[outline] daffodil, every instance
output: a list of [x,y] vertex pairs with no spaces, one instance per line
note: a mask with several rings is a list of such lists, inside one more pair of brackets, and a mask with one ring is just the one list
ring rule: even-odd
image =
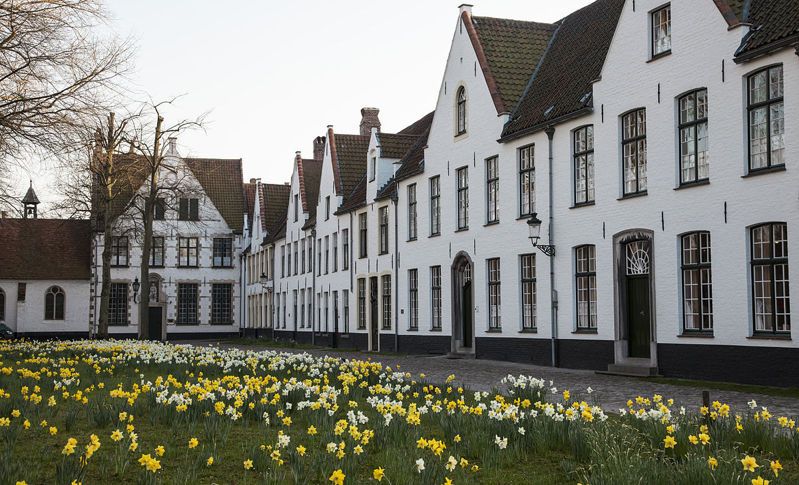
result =
[[753,472],[759,467],[754,457],[747,455],[742,459],[740,460],[742,464],[744,471]]
[[716,458],[712,457],[709,457],[707,461],[708,465],[711,470],[715,470],[718,466],[718,462]]
[[760,476],[758,476],[758,477],[751,480],[752,485],[769,485],[770,481],[765,479]]
[[677,442],[675,438],[673,436],[669,435],[664,438],[663,443],[664,441],[664,448],[668,449],[669,448],[673,449],[675,446]]
[[777,476],[778,478],[780,472],[783,468],[779,460],[774,460],[776,461],[770,461],[770,467],[776,478]]
[[385,471],[382,467],[379,467],[373,470],[373,478],[378,481],[382,481]]
[[248,459],[243,462],[243,466],[245,470],[250,470],[254,467],[253,462],[251,459]]
[[333,483],[333,485],[343,485],[346,476],[341,469],[336,469],[331,475],[328,479],[329,481]]
[[206,466],[208,466],[209,467],[213,465],[214,461],[214,460],[213,456],[209,456],[206,461]]
[[189,449],[193,449],[197,447],[199,443],[198,439],[194,437],[191,437],[188,443],[188,447]]

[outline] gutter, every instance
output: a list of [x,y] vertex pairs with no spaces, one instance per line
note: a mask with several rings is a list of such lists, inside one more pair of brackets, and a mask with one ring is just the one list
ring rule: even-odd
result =
[[[555,288],[555,256],[554,254],[549,258],[550,268],[550,279],[551,335],[551,363],[552,367],[557,367],[558,359],[558,355],[556,347],[557,341],[557,315],[558,301],[557,292]],[[548,196],[548,209],[549,229],[548,244],[554,247],[554,218],[553,209],[554,205],[553,182],[553,138],[555,131],[554,125],[550,125],[545,129],[548,139],[548,187],[549,191]]]
[[506,143],[543,130],[545,131],[556,124],[559,124],[590,113],[594,110],[592,106],[585,106],[577,110],[532,126],[530,127],[508,135],[504,135],[497,139],[497,143]]

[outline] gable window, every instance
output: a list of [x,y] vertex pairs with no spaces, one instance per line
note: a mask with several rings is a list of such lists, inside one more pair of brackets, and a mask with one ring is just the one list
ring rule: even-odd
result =
[[359,216],[359,257],[363,258],[367,257],[367,246],[368,242],[367,237],[367,214],[362,212]]
[[651,57],[653,58],[670,53],[671,49],[671,16],[670,5],[666,5],[656,10],[651,13],[651,23],[652,31],[651,36],[652,44]]
[[165,220],[166,204],[165,199],[158,197],[156,201],[154,209],[154,220]]
[[6,300],[5,297],[5,293],[1,288],[0,291],[0,321],[4,321],[5,319],[5,304]]
[[575,205],[587,204],[593,202],[595,197],[594,180],[594,134],[592,125],[588,125],[574,130],[573,137],[574,177],[574,201]]
[[647,153],[646,130],[646,112],[644,107],[630,112],[622,116],[622,142],[624,185],[623,195],[640,194],[647,193]]
[[342,266],[343,270],[349,270],[349,262],[350,258],[349,249],[349,229],[342,229],[342,245],[343,259]]
[[110,293],[108,315],[108,326],[123,326],[128,325],[128,283],[111,283],[110,288]]
[[706,180],[709,176],[708,125],[708,102],[706,89],[698,89],[679,98],[679,128],[680,151],[680,184],[686,184]]
[[464,167],[457,170],[457,226],[458,230],[467,230],[469,221],[468,216],[469,199],[468,194],[468,167]]
[[441,330],[442,326],[442,293],[441,270],[441,266],[431,266],[430,271],[431,299],[431,324],[432,330]]
[[127,267],[129,258],[129,244],[127,236],[112,236],[111,247],[111,267]]
[[466,107],[467,98],[466,95],[465,88],[461,86],[457,91],[456,96],[456,113],[457,131],[456,135],[460,135],[466,133],[467,126],[466,123],[466,114],[467,116]]
[[520,185],[519,189],[520,199],[520,217],[531,216],[535,211],[535,176],[534,153],[534,144],[518,149],[519,167],[519,181]]
[[417,207],[416,188],[416,184],[411,184],[407,187],[408,203],[408,241],[417,240]]
[[47,291],[45,295],[45,309],[44,320],[64,320],[65,306],[65,294],[62,288],[56,286],[52,286]]
[[179,237],[178,256],[179,254],[178,263],[178,267],[197,267],[198,263],[199,245],[198,238],[194,237]]
[[334,232],[332,235],[332,260],[333,272],[338,272],[338,233]]
[[499,184],[498,161],[497,156],[486,159],[486,179],[487,215],[486,219],[488,224],[499,222]]
[[535,330],[537,326],[536,319],[536,279],[535,254],[525,254],[520,256],[521,262],[521,272],[522,314],[522,331],[526,330],[530,331]]
[[748,114],[749,136],[749,170],[753,171],[773,167],[784,166],[784,132],[783,67],[779,65],[758,71],[748,77]]
[[376,165],[377,157],[374,157],[374,156],[370,158],[370,166],[369,170],[370,178],[370,182],[375,180],[376,176]]
[[388,212],[388,206],[379,208],[379,254],[383,255],[388,253],[389,249],[389,240],[388,227],[389,223]]
[[294,194],[293,203],[293,216],[294,222],[298,222],[299,216],[299,196],[298,194]]
[[440,231],[441,227],[440,222],[440,176],[435,176],[430,179],[430,235],[435,236],[440,235]]
[[198,302],[198,284],[194,283],[178,283],[177,307],[177,319],[175,323],[185,325],[194,325],[199,323]]
[[326,196],[325,201],[325,220],[329,220],[330,216],[330,196]]
[[196,198],[179,198],[179,220],[184,221],[199,221],[199,200]]
[[683,317],[685,331],[699,331],[712,332],[713,326],[711,263],[711,245],[710,232],[701,231],[687,234],[682,236],[682,283]]
[[409,269],[408,274],[409,300],[409,330],[418,330],[418,269]]
[[489,330],[501,330],[501,295],[500,262],[499,258],[487,259],[488,285],[488,306]]
[[228,325],[233,323],[232,312],[232,284],[226,283],[220,283],[218,284],[212,284],[211,322],[211,324]]
[[230,238],[213,238],[213,266],[219,268],[229,268],[233,266],[233,240]]
[[597,299],[596,278],[595,245],[583,245],[575,248],[575,272],[576,294],[576,325],[578,330],[589,330],[596,329],[597,325],[597,310],[596,305]]
[[358,329],[366,329],[366,279],[361,277],[358,281],[358,319],[357,321]]
[[768,223],[751,228],[752,301],[755,333],[780,334],[786,334],[790,332],[790,316],[787,225],[783,223]]
[[164,255],[165,249],[164,236],[154,236],[152,239],[151,249],[150,266],[153,267],[164,267]]
[[391,294],[391,275],[384,275],[382,278],[382,327],[384,330],[391,329],[391,317],[392,313]]

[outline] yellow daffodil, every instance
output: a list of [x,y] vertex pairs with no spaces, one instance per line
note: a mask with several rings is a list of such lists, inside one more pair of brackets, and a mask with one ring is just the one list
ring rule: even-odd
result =
[[740,460],[742,464],[744,471],[753,472],[759,467],[754,457],[747,455],[742,459]]
[[675,446],[677,442],[675,438],[670,435],[665,437],[663,441],[664,443],[664,448],[669,448],[673,449]]
[[379,467],[373,470],[373,478],[378,481],[382,481],[384,474],[385,470],[381,467]]
[[707,461],[708,465],[711,470],[715,470],[718,466],[718,462],[716,458],[712,457],[709,457]]
[[209,467],[213,465],[214,461],[214,460],[213,456],[209,456],[206,461],[206,466],[208,466]]
[[199,443],[199,442],[196,437],[191,437],[188,443],[188,447],[189,449],[193,449],[197,447]]
[[243,466],[245,470],[251,470],[253,467],[253,461],[250,459],[248,459],[243,462]]
[[752,485],[769,485],[770,481],[758,476],[758,477],[751,480]]
[[779,460],[774,460],[776,461],[770,461],[770,467],[776,478],[777,476],[778,478],[780,472],[783,468]]
[[342,471],[341,469],[336,469],[331,475],[328,479],[329,481],[333,483],[333,485],[343,485],[346,476]]

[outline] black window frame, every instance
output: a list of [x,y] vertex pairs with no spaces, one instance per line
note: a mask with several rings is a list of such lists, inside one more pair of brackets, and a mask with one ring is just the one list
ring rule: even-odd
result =
[[153,219],[156,220],[165,220],[166,216],[166,200],[162,197],[158,197],[155,204],[154,208],[154,212]]
[[[596,276],[596,246],[592,244],[585,244],[574,247],[575,303],[575,327],[577,331],[584,331],[593,332],[597,331],[598,321],[598,315],[597,311],[598,301],[598,292]],[[580,306],[584,301],[586,305],[586,313],[581,313]],[[581,251],[587,251],[588,253],[583,259],[581,256]],[[586,285],[581,290],[581,281],[585,281]],[[581,259],[585,260],[585,266],[581,265]],[[587,318],[587,322],[582,319],[584,314]],[[581,295],[587,295],[585,301]],[[593,294],[594,300],[590,300]]]
[[[694,231],[680,235],[681,287],[681,294],[683,333],[705,333],[712,334],[713,330],[712,265],[712,243],[709,231]],[[688,313],[688,289],[697,287],[696,294],[691,290],[690,300],[698,303],[698,312]],[[688,323],[692,315],[698,315],[699,328],[689,327]],[[705,295],[705,288],[710,293]]]
[[440,198],[441,194],[440,185],[440,176],[437,175],[429,179],[430,207],[430,237],[439,236],[441,233],[441,215]]
[[[748,172],[753,173],[760,171],[766,171],[785,167],[785,160],[784,155],[785,147],[783,139],[782,156],[782,163],[772,163],[772,140],[773,136],[771,118],[772,105],[782,104],[782,134],[783,138],[785,134],[784,89],[784,70],[782,64],[775,64],[757,70],[747,75],[746,89],[747,93],[747,164]],[[766,119],[765,124],[767,129],[766,140],[766,165],[761,167],[752,167],[752,112],[765,107]],[[756,76],[765,72],[766,83],[765,88],[766,100],[754,103],[752,101],[752,83]],[[780,70],[780,88],[781,96],[771,98],[771,70]]]
[[389,225],[388,206],[384,206],[379,208],[378,209],[379,231],[379,255],[384,255],[389,253]]
[[[678,99],[677,109],[678,113],[678,142],[679,178],[680,186],[705,183],[709,180],[709,127],[708,123],[709,105],[707,88],[699,88],[681,95]],[[694,164],[692,168],[694,178],[686,181],[685,174],[683,147],[683,134],[684,130],[690,130],[692,134],[692,151],[689,155],[693,155]],[[693,120],[684,120],[683,101],[687,100],[692,97]],[[700,138],[699,133],[702,125],[704,125],[705,135],[705,152],[700,152],[699,147]],[[705,98],[704,117],[699,118],[699,96],[703,92]],[[700,153],[704,153],[706,172],[705,176],[700,177]]]
[[129,267],[130,254],[129,253],[129,240],[128,236],[112,236],[111,245],[111,258],[110,267]]
[[177,284],[176,313],[176,325],[199,325],[199,283],[182,282]]
[[178,220],[183,221],[199,221],[199,199],[191,197],[181,197],[179,200],[179,211]]
[[300,274],[299,273],[299,241],[294,241],[293,244],[293,254],[294,262],[293,269],[294,275]]
[[[624,197],[643,195],[647,194],[648,182],[648,152],[647,133],[646,108],[640,107],[629,111],[621,115],[621,126],[622,180],[622,192]],[[628,158],[626,152],[628,146],[636,148],[633,154],[631,151],[631,158],[634,154],[635,162],[635,190],[627,191],[627,176]],[[627,134],[627,119],[633,119],[634,121],[635,133],[631,135]],[[643,161],[644,170],[646,173],[643,183],[644,187],[641,189],[642,181],[640,170],[642,165],[641,160]],[[641,125],[637,115],[643,112],[643,125]],[[643,133],[641,133],[641,126],[643,126]]]
[[486,173],[486,224],[494,224],[499,223],[500,219],[499,204],[499,174],[498,157],[497,155],[485,159]]
[[456,169],[456,231],[465,231],[469,229],[469,183],[468,166],[464,166]]
[[210,325],[229,325],[233,324],[233,284],[229,283],[213,283],[211,286],[211,302]]
[[225,237],[217,237],[213,238],[212,261],[212,266],[215,268],[233,268],[233,238]]
[[[195,268],[199,267],[199,256],[200,250],[198,237],[186,237],[180,236],[178,239],[178,267],[183,268]],[[191,264],[191,255],[193,249],[194,251],[194,264]],[[184,256],[184,249],[185,251],[185,259]],[[192,246],[192,242],[195,244]]]
[[362,213],[358,214],[359,228],[359,259],[362,259],[368,257],[368,229],[367,212]]
[[431,330],[436,331],[442,331],[442,284],[441,265],[430,266],[431,309]]
[[[790,281],[789,270],[787,223],[783,222],[769,222],[752,226],[749,231],[750,241],[751,303],[753,323],[753,335],[790,336],[791,330],[791,322],[789,285]],[[757,291],[756,268],[761,266],[767,267],[770,273],[769,288],[769,294],[771,322],[771,330],[757,328]],[[784,292],[786,305],[784,307],[785,330],[778,330],[777,315],[777,299],[776,268],[784,266]],[[757,258],[755,231],[765,227],[769,228],[769,257]],[[780,226],[783,234],[779,244],[775,240],[775,229]],[[781,249],[781,256],[774,256]]]
[[366,328],[366,278],[358,278],[357,282],[358,300],[358,318],[357,325],[359,330],[362,330]]
[[332,271],[337,273],[338,269],[338,232],[333,232],[331,236],[332,242]]
[[417,187],[416,183],[407,185],[408,207],[408,241],[413,241],[417,240],[418,234],[417,193],[416,189]]
[[[595,200],[595,174],[594,151],[594,126],[591,124],[578,127],[572,131],[573,167],[573,202],[575,207],[594,204]],[[579,188],[580,177],[584,177],[584,190]],[[579,195],[583,195],[581,201]]]
[[[521,331],[535,332],[537,329],[537,294],[536,255],[533,253],[519,255],[520,283],[520,311],[522,327]],[[525,308],[528,304],[530,307],[529,315]],[[529,303],[527,300],[529,296]]]
[[343,307],[342,311],[343,315],[343,325],[344,333],[349,333],[350,316],[349,313],[349,289],[342,289],[342,295]]
[[412,330],[414,331],[418,330],[418,313],[419,307],[418,302],[418,269],[414,268],[408,270],[409,305],[408,319],[408,330]]
[[349,245],[349,229],[342,229],[342,270],[348,270],[350,262]]
[[56,285],[49,287],[45,293],[45,297],[44,320],[49,321],[58,321],[65,320],[65,308],[66,304],[65,291],[59,286]]
[[329,270],[330,266],[329,264],[330,256],[330,236],[325,234],[324,239],[324,274],[329,274]]
[[129,325],[129,321],[128,314],[129,310],[128,297],[128,291],[129,285],[125,282],[111,282],[109,290],[108,315],[108,326],[125,326]]
[[294,222],[298,222],[299,216],[299,196],[298,194],[294,194],[293,203],[293,212],[294,212],[293,216]]
[[464,86],[460,86],[456,92],[456,136],[464,135],[467,131],[467,100],[466,91]]
[[391,274],[387,274],[381,276],[381,323],[382,330],[391,330],[392,326],[391,318],[392,316],[392,304],[391,300],[392,290],[392,281]]
[[[535,207],[535,144],[528,144],[517,149],[517,161],[519,173],[519,217],[528,217],[536,212]],[[524,152],[528,154],[527,158],[523,157]]]
[[151,246],[150,267],[155,268],[163,268],[165,265],[165,236],[153,236]]
[[[672,36],[672,24],[671,7],[670,3],[661,6],[651,11],[650,14],[650,59],[656,59],[671,54]],[[668,48],[660,52],[656,52],[656,47],[657,35],[656,37],[657,28],[660,24],[655,24],[656,15],[657,15],[665,11],[667,12],[667,20],[668,32],[666,36],[669,39],[668,44],[669,44]]]
[[501,261],[499,257],[486,259],[487,302],[488,330],[496,332],[501,331],[502,327],[501,302]]
[[329,220],[330,218],[330,210],[331,206],[330,204],[331,200],[329,194],[325,199],[325,220]]

